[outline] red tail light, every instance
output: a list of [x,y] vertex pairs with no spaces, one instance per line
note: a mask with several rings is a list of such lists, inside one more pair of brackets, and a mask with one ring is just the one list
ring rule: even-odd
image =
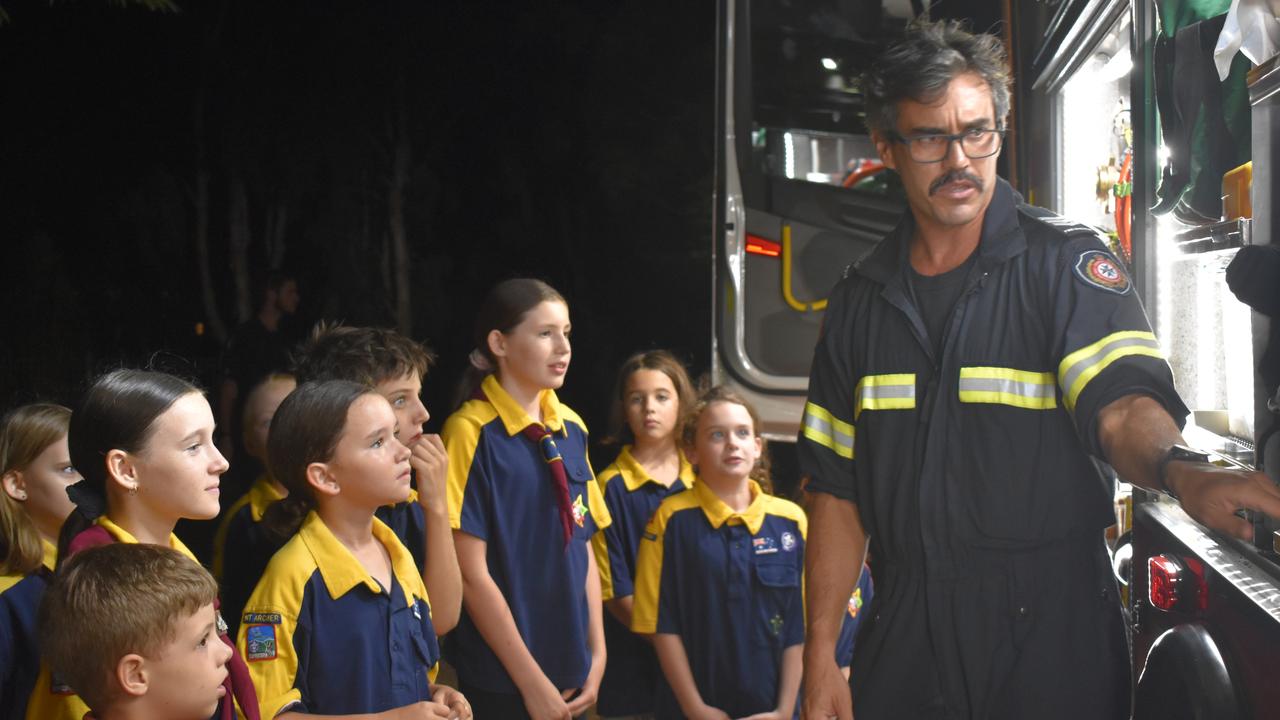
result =
[[1174,556],[1163,554],[1148,558],[1148,577],[1149,599],[1152,606],[1165,611],[1197,612],[1208,608],[1208,590],[1203,563],[1193,558],[1184,560]]
[[746,237],[747,242],[746,247],[746,253],[757,254],[772,257],[778,257],[781,253],[781,244],[754,235],[748,234]]
[[1179,588],[1183,575],[1182,563],[1175,558],[1163,555],[1149,557],[1148,564],[1148,575],[1149,597],[1152,606],[1165,611],[1173,610],[1177,606],[1179,598]]

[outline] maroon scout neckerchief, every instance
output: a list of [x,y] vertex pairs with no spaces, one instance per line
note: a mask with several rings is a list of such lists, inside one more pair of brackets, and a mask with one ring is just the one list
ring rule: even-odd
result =
[[[560,516],[564,542],[567,547],[572,535],[575,522],[572,504],[569,497],[568,482],[563,460],[554,441],[553,433],[537,422],[532,422],[520,432],[541,450],[541,454],[549,469]],[[482,387],[477,387],[472,397],[492,403],[484,392]]]

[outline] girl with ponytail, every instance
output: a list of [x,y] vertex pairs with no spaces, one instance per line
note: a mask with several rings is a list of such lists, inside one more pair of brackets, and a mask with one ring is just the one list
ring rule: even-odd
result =
[[[69,430],[70,460],[84,478],[66,491],[77,507],[62,526],[58,548],[59,563],[85,548],[115,543],[164,544],[196,560],[193,554],[173,532],[179,519],[211,520],[219,513],[219,479],[229,466],[213,442],[215,423],[209,403],[199,389],[182,379],[162,372],[122,369],[102,375],[89,387],[71,420]],[[31,697],[28,716],[52,720],[81,720],[88,708],[46,668]],[[243,660],[235,653],[227,664],[226,694],[214,718],[232,720],[237,704],[247,718],[257,720],[257,700]],[[219,634],[226,644],[233,645],[225,633],[225,623],[219,622]]]
[[596,698],[606,658],[598,568],[588,545],[592,535],[611,521],[588,461],[586,427],[578,415],[558,400],[555,390],[563,385],[571,354],[569,312],[564,298],[546,283],[531,279],[512,279],[494,286],[482,305],[475,327],[472,369],[464,386],[465,402],[445,423],[442,434],[448,454],[449,509],[463,581],[463,616],[447,648],[461,685],[482,718],[561,720],[584,715]]
[[283,400],[273,417],[268,434],[267,460],[270,472],[288,491],[288,496],[268,507],[263,526],[281,538],[291,538],[272,558],[244,609],[237,640],[260,695],[260,717],[286,719],[321,716],[356,715],[386,720],[434,717],[471,718],[467,700],[454,689],[433,684],[439,653],[427,591],[415,558],[390,527],[375,517],[379,508],[407,501],[411,489],[410,450],[398,440],[397,416],[388,400],[368,386],[342,379],[303,383]]

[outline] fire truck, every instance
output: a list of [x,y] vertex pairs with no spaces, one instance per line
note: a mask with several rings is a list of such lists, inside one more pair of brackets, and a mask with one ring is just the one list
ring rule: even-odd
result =
[[[1278,60],[1227,53],[1221,79],[1213,53],[1225,29],[1256,30],[1231,1],[1190,3],[1173,0],[1030,0],[1023,2],[952,4],[978,29],[1000,29],[1015,73],[1010,135],[997,169],[1028,201],[1098,228],[1113,237],[1113,251],[1126,262],[1174,373],[1179,392],[1193,412],[1183,437],[1224,465],[1264,469],[1280,482],[1279,404],[1255,369],[1270,333],[1269,318],[1239,301],[1227,286],[1226,269],[1242,247],[1273,243],[1280,70]],[[807,392],[807,376],[828,293],[848,264],[864,254],[890,230],[907,205],[895,176],[882,168],[864,123],[859,76],[876,54],[917,15],[937,10],[918,0],[719,0],[715,182],[713,210],[713,378],[734,385],[759,408],[781,486],[794,481],[793,445]],[[1109,533],[1129,621],[1137,718],[1280,718],[1280,684],[1269,679],[1280,658],[1280,520],[1254,516],[1255,541],[1244,543],[1207,529],[1188,517],[1175,501],[1128,485],[1101,463],[1098,471],[1116,487],[1117,524]]]

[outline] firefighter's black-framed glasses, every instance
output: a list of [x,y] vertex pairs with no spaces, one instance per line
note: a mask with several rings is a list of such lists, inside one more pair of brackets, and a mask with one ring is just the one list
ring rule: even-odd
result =
[[982,159],[997,154],[1001,148],[1006,129],[980,129],[971,129],[955,134],[939,134],[931,133],[905,136],[892,131],[890,135],[892,140],[906,145],[912,160],[918,163],[937,163],[942,161],[950,151],[952,142],[957,142],[966,156],[971,159]]

